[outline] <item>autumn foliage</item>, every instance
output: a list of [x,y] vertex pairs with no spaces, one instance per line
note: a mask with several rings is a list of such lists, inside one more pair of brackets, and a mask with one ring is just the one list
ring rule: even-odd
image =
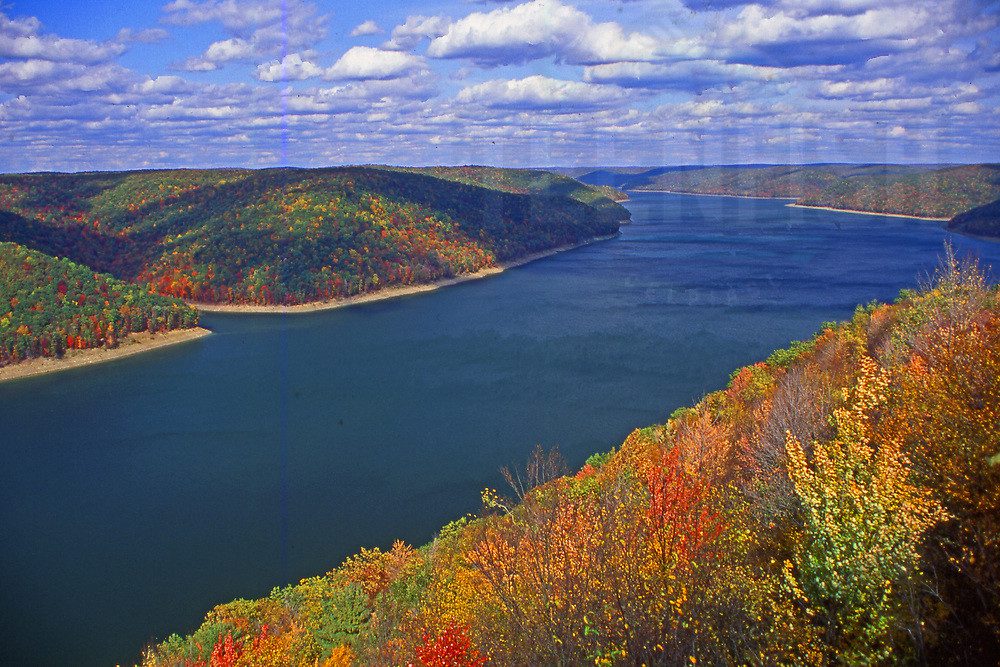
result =
[[203,303],[252,304],[295,304],[344,297],[394,286],[417,284],[473,272],[529,254],[614,233],[629,213],[599,190],[550,172],[469,167],[449,169],[401,169],[378,167],[330,169],[186,170],[77,174],[28,174],[0,176],[0,241],[11,241],[54,255],[63,256],[160,294]]
[[72,350],[115,346],[132,332],[159,332],[195,326],[198,322],[198,311],[178,300],[150,293],[146,289],[119,280],[68,260],[56,258],[12,243],[0,243],[0,366],[38,357],[59,357]]
[[233,657],[245,664],[268,664],[246,656],[279,649],[285,664],[461,665],[596,664],[833,664],[938,663],[996,664],[1000,651],[1000,298],[974,266],[956,261],[949,253],[936,279],[919,292],[904,292],[896,304],[860,307],[852,318],[734,374],[730,384],[658,426],[637,430],[615,451],[593,457],[574,474],[565,474],[556,456],[538,451],[523,471],[508,471],[515,497],[486,489],[482,512],[447,525],[432,542],[418,549],[397,542],[387,551],[366,548],[327,575],[279,589],[263,599],[218,606],[193,635],[171,637],[146,651],[146,665],[182,665]]

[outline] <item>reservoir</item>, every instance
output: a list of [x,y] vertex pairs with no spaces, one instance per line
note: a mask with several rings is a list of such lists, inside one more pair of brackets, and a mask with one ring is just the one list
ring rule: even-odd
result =
[[535,445],[558,446],[572,468],[620,443],[633,428],[665,421],[673,410],[725,385],[731,371],[815,332],[822,322],[849,317],[858,303],[891,299],[932,272],[948,238],[960,255],[970,252],[1000,267],[1000,244],[948,234],[935,222],[790,208],[780,201],[637,192],[627,205],[634,217],[618,237],[513,269],[497,276],[405,298],[310,314],[280,315],[205,314],[202,323],[216,333],[203,339],[97,366],[0,385],[0,664],[107,665],[137,661],[142,646],[175,631],[193,631],[212,605],[326,572],[363,546],[387,547],[396,537],[420,546],[443,524],[477,509],[483,486],[502,488],[499,467],[522,463]]

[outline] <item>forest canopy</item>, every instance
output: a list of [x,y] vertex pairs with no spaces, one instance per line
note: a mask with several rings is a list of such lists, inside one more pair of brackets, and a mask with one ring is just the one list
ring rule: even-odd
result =
[[158,332],[196,326],[199,318],[198,311],[177,299],[153,294],[139,286],[121,281],[66,259],[55,258],[13,243],[0,242],[0,366],[42,356],[61,357],[68,350],[116,346],[124,337],[137,332]]
[[549,172],[478,167],[410,169],[374,167],[244,170],[236,169],[0,175],[0,238],[67,258],[167,295],[203,303],[248,304],[297,304],[349,296],[393,286],[418,284],[470,273],[533,253],[613,234],[630,214],[603,191]]

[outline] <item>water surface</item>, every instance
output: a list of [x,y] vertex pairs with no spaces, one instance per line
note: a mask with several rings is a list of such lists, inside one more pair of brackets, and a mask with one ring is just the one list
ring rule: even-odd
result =
[[105,665],[136,660],[141,646],[172,631],[192,631],[210,606],[233,598],[265,595],[272,587],[326,571],[362,546],[387,546],[396,537],[421,545],[444,523],[477,508],[480,488],[500,485],[499,466],[523,461],[536,443],[558,446],[572,465],[621,442],[631,429],[662,421],[676,408],[724,385],[731,370],[814,332],[822,321],[849,317],[857,303],[890,298],[933,268],[945,239],[1000,266],[1000,245],[949,235],[935,223],[787,208],[781,201],[637,193],[628,205],[634,216],[619,238],[558,255],[490,278],[408,298],[325,312],[291,315],[204,315],[212,337],[91,368],[0,385],[0,664]]

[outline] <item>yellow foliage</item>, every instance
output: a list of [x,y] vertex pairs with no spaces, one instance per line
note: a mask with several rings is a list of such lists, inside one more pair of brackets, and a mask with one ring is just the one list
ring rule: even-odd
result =
[[334,648],[328,658],[321,663],[321,667],[350,667],[354,662],[356,657],[355,653],[351,647],[347,645],[342,645]]

